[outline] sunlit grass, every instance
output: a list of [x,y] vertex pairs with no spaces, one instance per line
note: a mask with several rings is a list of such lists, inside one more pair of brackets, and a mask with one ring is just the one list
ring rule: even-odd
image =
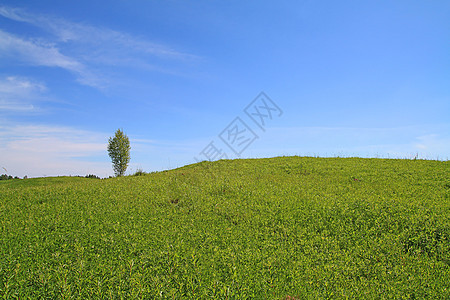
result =
[[270,159],[205,162],[165,172],[101,180],[67,177],[13,180],[0,183],[0,295],[6,298],[91,298],[235,299],[344,298],[450,298],[450,163],[443,161],[283,157]]

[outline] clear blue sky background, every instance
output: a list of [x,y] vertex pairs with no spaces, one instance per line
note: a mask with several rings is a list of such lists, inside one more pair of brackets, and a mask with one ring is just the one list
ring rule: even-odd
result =
[[[218,136],[236,117],[240,117],[259,138],[246,148],[241,157],[265,157],[288,155],[346,156],[408,158],[449,159],[450,152],[450,1],[444,1],[91,1],[6,1],[0,5],[0,172],[18,176],[83,175],[93,173],[102,176],[113,175],[111,164],[106,151],[107,140],[121,127],[131,139],[132,153],[129,173],[139,168],[150,171],[177,167],[203,159],[200,153],[211,141],[231,158],[236,157]],[[268,120],[264,132],[242,111],[262,90],[282,109],[283,114]]]

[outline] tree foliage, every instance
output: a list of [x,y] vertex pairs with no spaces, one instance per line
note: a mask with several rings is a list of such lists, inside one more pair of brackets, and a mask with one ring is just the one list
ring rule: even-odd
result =
[[0,180],[10,180],[14,178],[10,175],[4,174],[3,174],[1,175],[0,176]]
[[129,139],[125,133],[120,129],[115,132],[115,136],[109,138],[108,149],[109,156],[111,157],[114,171],[116,176],[123,176],[128,166],[130,159],[130,148],[131,150]]

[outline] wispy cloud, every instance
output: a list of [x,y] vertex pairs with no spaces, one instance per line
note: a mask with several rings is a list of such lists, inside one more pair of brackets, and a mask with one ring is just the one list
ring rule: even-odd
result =
[[63,68],[76,74],[79,82],[83,84],[100,88],[106,85],[105,74],[99,70],[104,67],[110,67],[143,68],[158,72],[173,74],[179,74],[175,69],[180,62],[190,62],[198,60],[197,56],[176,50],[170,47],[122,32],[106,28],[102,28],[73,22],[60,18],[51,16],[34,14],[21,9],[4,6],[0,6],[0,16],[14,21],[27,23],[47,31],[53,37],[49,40],[38,37],[24,38],[0,30],[0,49],[3,53],[36,65]]
[[21,10],[17,8],[13,8],[4,6],[0,6],[0,15],[1,15],[6,18],[17,21],[21,21],[23,22],[27,21],[27,18],[20,16],[21,12]]
[[4,125],[0,125],[0,166],[5,167],[13,174],[23,176],[25,175],[32,176],[65,175],[84,175],[90,173],[98,174],[102,176],[106,176],[111,172],[109,163],[105,161],[95,162],[92,158],[105,155],[107,139],[106,136],[100,133],[80,130],[68,127],[59,127],[40,125],[18,125],[12,126]]
[[[49,176],[94,174],[105,177],[113,174],[110,160],[107,153],[107,143],[109,135],[104,133],[77,129],[72,127],[31,124],[21,124],[11,125],[6,121],[0,120],[0,168],[4,167],[14,176],[22,176],[27,175],[32,177]],[[131,162],[128,169],[130,173],[139,168],[147,170],[160,170],[177,167],[194,162],[193,155],[207,140],[186,140],[182,141],[154,140],[130,137],[131,147]]]
[[[58,153],[61,155],[69,157],[77,157],[90,155],[94,152],[102,151],[106,149],[106,143],[107,139],[105,135],[88,131],[80,130],[68,127],[60,127],[44,125],[20,125],[10,126],[4,125],[0,127],[0,140],[9,145],[9,149],[21,151],[23,150],[32,149],[37,152]],[[53,140],[61,141],[58,144],[48,142]],[[98,140],[105,140],[99,144]]]
[[6,77],[0,77],[0,110],[4,113],[11,113],[36,112],[40,109],[34,104],[42,99],[42,95],[47,89],[45,85],[39,82],[23,77],[8,76]]
[[27,40],[6,32],[0,30],[0,49],[4,55],[15,56],[29,63],[37,65],[53,67],[60,67],[72,71],[79,72],[82,67],[81,63],[60,53],[60,52],[57,48],[50,44],[39,43],[37,40]]
[[35,66],[58,67],[76,74],[80,83],[95,87],[101,87],[101,81],[89,71],[85,65],[76,59],[62,54],[58,48],[53,44],[48,42],[46,43],[36,39],[26,39],[0,30],[0,55],[25,63]]
[[146,53],[161,57],[179,59],[194,59],[199,58],[194,55],[178,51],[162,44],[151,42],[143,38],[136,37],[126,33],[106,28],[101,28],[73,22],[59,18],[50,16],[33,14],[27,12],[21,9],[2,6],[0,9],[0,15],[11,20],[28,23],[41,28],[57,36],[60,41],[65,42],[79,42],[89,44],[102,45],[106,42],[109,46],[113,45],[121,49],[126,48],[137,52]]

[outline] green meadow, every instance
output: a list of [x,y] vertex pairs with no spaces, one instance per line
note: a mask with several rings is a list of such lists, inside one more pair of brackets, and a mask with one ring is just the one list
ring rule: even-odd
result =
[[225,160],[199,163],[168,171],[158,172],[142,176],[128,176],[101,180],[75,177],[63,177],[0,181],[0,296],[6,299],[332,299],[351,298],[380,299],[450,299],[450,161],[341,158],[279,157],[267,159]]

